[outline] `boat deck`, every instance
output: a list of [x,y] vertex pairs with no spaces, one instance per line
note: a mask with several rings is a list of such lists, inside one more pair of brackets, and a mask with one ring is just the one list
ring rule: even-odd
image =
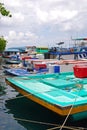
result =
[[66,73],[54,74],[42,74],[27,76],[12,78],[7,78],[6,81],[8,84],[24,95],[29,94],[29,98],[34,101],[38,103],[43,106],[44,106],[53,111],[63,116],[68,114],[69,111],[72,106],[73,106],[72,112],[70,113],[71,115],[76,113],[83,112],[87,111],[87,78],[82,79],[80,78],[76,78],[73,73],[74,72],[64,72]]

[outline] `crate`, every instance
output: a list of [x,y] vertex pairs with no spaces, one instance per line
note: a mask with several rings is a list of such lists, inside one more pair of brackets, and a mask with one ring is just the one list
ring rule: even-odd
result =
[[45,64],[35,64],[34,66],[36,70],[45,69],[47,68],[47,65]]

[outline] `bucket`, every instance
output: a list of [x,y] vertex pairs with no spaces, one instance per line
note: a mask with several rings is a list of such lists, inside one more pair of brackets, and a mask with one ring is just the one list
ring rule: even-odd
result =
[[87,78],[87,65],[75,65],[73,68],[75,77],[80,78]]
[[56,65],[54,65],[54,73],[60,73],[60,66]]

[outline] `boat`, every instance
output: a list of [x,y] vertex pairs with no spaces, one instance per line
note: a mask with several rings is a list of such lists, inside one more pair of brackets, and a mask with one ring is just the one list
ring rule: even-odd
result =
[[[27,71],[27,69],[23,69],[23,68],[11,68],[11,69],[6,69],[4,71],[6,74],[13,75],[13,76],[29,76],[31,74],[31,72]],[[34,73],[32,72],[32,73]]]
[[21,62],[22,61],[14,60],[7,59],[6,62],[6,64],[20,64]]
[[27,68],[5,68],[4,71],[5,73],[10,75],[17,76],[29,76],[30,74],[43,73],[47,73],[48,71],[47,67],[46,69],[34,70],[36,69],[32,70],[28,70]]
[[1,66],[5,69],[10,69],[12,67],[8,65],[3,65]]
[[4,62],[7,64],[20,64],[22,62],[19,60],[12,60],[8,59]]
[[15,55],[10,56],[8,59],[6,59],[5,63],[8,64],[20,64],[21,63],[20,54],[18,53]]
[[57,56],[59,60],[63,58],[60,56],[67,55],[74,55],[74,59],[76,60],[80,58],[81,59],[87,59],[87,47],[86,42],[87,44],[87,38],[73,38],[72,40],[74,43],[70,46],[72,47],[67,47],[67,48],[62,46],[60,47],[58,46],[64,44],[64,42],[60,42],[56,44],[59,45],[54,47],[49,48],[49,53],[48,54],[55,58]]
[[15,69],[20,68],[25,68],[22,64],[23,63],[18,64],[5,64],[1,66],[5,69],[10,69],[17,68]]
[[7,78],[5,79],[6,83],[12,87],[24,96],[33,101],[37,103],[63,117],[70,117],[70,119],[75,120],[80,120],[86,118],[87,118],[87,78],[79,78],[75,76],[74,71],[72,72],[66,72],[54,73],[48,74],[50,73],[42,74],[35,74],[27,76],[24,76],[20,77],[20,76],[12,78]]

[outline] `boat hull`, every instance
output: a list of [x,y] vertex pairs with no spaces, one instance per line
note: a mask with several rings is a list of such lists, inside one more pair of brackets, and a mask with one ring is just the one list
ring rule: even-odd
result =
[[[79,104],[75,104],[75,105],[73,104],[69,105],[71,104],[64,106],[60,106],[62,105],[51,102],[50,98],[48,102],[48,99],[47,101],[45,97],[44,99],[42,95],[41,97],[36,94],[38,93],[32,93],[30,90],[30,92],[26,90],[23,90],[25,89],[16,83],[15,82],[14,80],[12,83],[12,81],[8,79],[10,78],[6,78],[6,83],[12,87],[24,96],[33,101],[39,104],[52,111],[58,114],[58,115],[65,116],[69,115],[71,118],[72,119],[76,120],[84,118],[87,118],[87,103]],[[28,79],[30,80],[30,79],[32,76]],[[32,89],[32,86],[31,87]]]

